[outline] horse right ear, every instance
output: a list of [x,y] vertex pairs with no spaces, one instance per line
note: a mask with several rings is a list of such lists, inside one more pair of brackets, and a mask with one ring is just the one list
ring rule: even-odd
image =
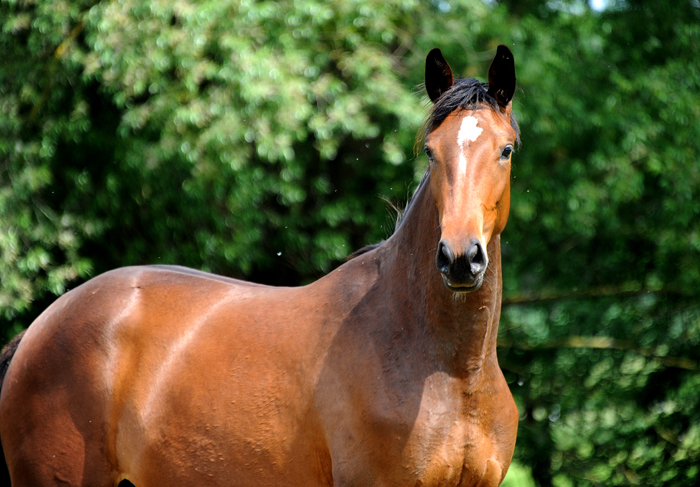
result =
[[428,54],[426,59],[425,78],[425,84],[426,90],[432,102],[434,102],[445,92],[454,85],[454,76],[451,68],[438,48],[434,48]]

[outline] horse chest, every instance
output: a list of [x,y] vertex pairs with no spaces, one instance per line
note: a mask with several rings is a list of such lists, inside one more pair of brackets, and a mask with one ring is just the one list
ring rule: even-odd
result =
[[417,485],[434,486],[455,486],[459,484],[465,460],[467,451],[475,441],[476,437],[469,425],[462,421],[455,419],[442,417],[432,421],[419,418],[407,445],[405,460],[405,469],[411,471]]
[[415,485],[428,486],[455,486],[496,485],[500,482],[500,468],[498,468],[498,481],[492,482],[487,478],[493,475],[488,470],[501,466],[493,463],[500,446],[490,431],[491,418],[480,409],[478,398],[462,397],[460,393],[425,394],[406,449],[406,462],[413,470],[415,477]]
[[383,407],[364,412],[364,432],[356,430],[344,437],[341,455],[335,455],[334,486],[357,485],[442,487],[497,486],[507,465],[501,465],[503,447],[497,435],[492,434],[494,416],[482,408],[480,394],[465,394],[453,384],[454,380],[446,376],[426,380],[421,395],[407,394],[393,404],[393,408]]

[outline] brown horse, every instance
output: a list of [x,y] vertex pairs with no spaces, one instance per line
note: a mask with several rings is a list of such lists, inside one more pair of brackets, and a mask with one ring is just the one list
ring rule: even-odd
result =
[[519,135],[510,111],[516,76],[511,52],[501,45],[490,68],[488,85],[467,78],[454,81],[451,69],[437,48],[429,53],[426,66],[426,89],[434,105],[426,126],[425,147],[430,165],[394,234],[384,243],[364,250],[318,282],[299,288],[272,288],[173,266],[128,267],[100,275],[58,299],[5,351],[2,370],[6,369],[0,397],[0,434],[13,487],[61,485],[102,487],[132,484],[137,487],[180,486],[498,486],[505,476],[513,453],[519,415],[496,359],[496,341],[501,301],[500,237],[509,213],[510,156]]

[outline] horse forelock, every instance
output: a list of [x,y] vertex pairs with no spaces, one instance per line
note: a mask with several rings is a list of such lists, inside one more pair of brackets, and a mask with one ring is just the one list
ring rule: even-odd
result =
[[[456,78],[453,86],[439,97],[434,104],[420,132],[417,143],[421,143],[425,136],[435,129],[453,112],[458,109],[474,110],[489,107],[500,114],[500,108],[497,100],[488,93],[488,83],[482,83],[473,78]],[[520,146],[520,129],[514,116],[511,112],[510,123],[516,134],[516,144]]]

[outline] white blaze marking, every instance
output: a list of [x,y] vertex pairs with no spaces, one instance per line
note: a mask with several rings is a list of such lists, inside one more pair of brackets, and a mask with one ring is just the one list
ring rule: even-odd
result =
[[460,148],[460,152],[459,169],[462,174],[466,172],[467,161],[464,152],[464,142],[472,142],[476,141],[484,129],[477,127],[478,120],[472,116],[467,116],[462,120],[462,124],[457,137],[457,142]]

